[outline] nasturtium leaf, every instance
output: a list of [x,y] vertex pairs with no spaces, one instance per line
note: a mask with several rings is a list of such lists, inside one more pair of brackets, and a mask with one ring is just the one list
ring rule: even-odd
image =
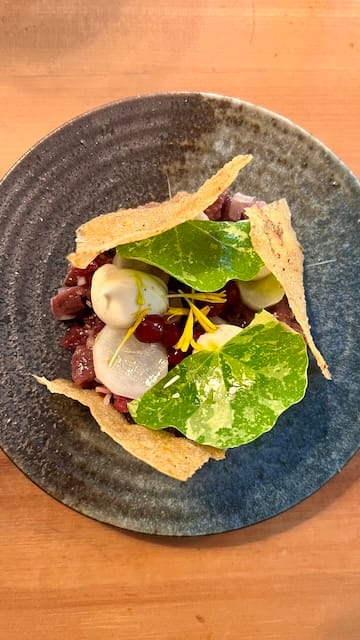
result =
[[250,221],[232,222],[218,222],[198,220],[192,220],[177,226],[163,233],[144,240],[118,246],[117,251],[122,257],[137,259],[160,268],[180,281],[199,291],[205,292],[219,290],[229,279],[249,280],[255,276],[264,264],[252,247],[249,233],[250,229]]
[[265,311],[260,311],[249,326],[222,346],[213,351],[200,351],[186,358],[140,398],[129,403],[129,411],[136,422],[152,429],[175,428],[191,440],[221,448],[235,447],[252,441],[271,429],[280,415],[290,406],[303,398],[307,384],[307,350],[303,337]]

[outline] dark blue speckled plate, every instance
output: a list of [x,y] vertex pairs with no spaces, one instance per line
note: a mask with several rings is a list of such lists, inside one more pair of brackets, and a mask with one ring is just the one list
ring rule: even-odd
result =
[[[303,130],[275,114],[237,100],[201,94],[166,94],[127,100],[98,109],[63,126],[33,148],[7,175],[0,186],[0,203],[2,246],[1,352],[2,418],[0,430],[2,447],[12,460],[39,486],[65,504],[89,516],[120,527],[143,532],[173,535],[199,535],[236,529],[276,515],[311,494],[341,469],[359,447],[359,316],[359,246],[360,187],[354,176],[332,153]],[[311,360],[309,372],[309,387],[305,400],[285,413],[272,431],[251,444],[229,452],[224,462],[210,462],[185,484],[165,477],[134,458],[101,433],[84,408],[62,397],[50,395],[33,381],[31,371],[51,377],[68,376],[69,360],[58,344],[63,329],[49,314],[49,299],[59,285],[66,270],[65,256],[73,247],[76,226],[99,213],[167,197],[167,174],[174,192],[180,188],[190,191],[236,153],[252,153],[255,161],[241,173],[235,187],[269,201],[285,195],[293,211],[294,225],[305,251],[305,272],[310,318],[315,338],[329,363],[334,379],[327,383]]]

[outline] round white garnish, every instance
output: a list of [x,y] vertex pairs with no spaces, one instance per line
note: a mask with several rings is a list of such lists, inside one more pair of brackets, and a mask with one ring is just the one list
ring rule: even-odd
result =
[[127,340],[120,350],[114,363],[110,368],[109,363],[126,333],[126,329],[117,329],[106,325],[97,336],[93,348],[93,355],[95,375],[98,380],[113,393],[131,398],[138,398],[168,373],[168,362],[166,348],[159,343],[142,343],[132,336]]
[[155,276],[144,272],[132,269],[118,269],[114,264],[106,264],[95,271],[92,281],[91,290],[92,305],[96,314],[104,323],[116,328],[128,328],[133,324],[139,312],[144,309],[148,308],[150,314],[164,314],[168,308],[167,287],[165,283]]
[[239,327],[234,325],[223,323],[225,324],[218,324],[217,332],[209,333],[204,333],[198,338],[197,343],[206,350],[213,351],[227,342],[243,330]]
[[271,306],[281,301],[284,295],[284,290],[273,274],[271,274],[259,280],[243,281],[236,281],[244,304],[254,311],[257,311]]

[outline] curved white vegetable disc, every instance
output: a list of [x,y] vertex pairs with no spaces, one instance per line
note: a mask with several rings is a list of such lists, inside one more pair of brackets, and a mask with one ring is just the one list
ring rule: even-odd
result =
[[246,281],[236,281],[239,288],[242,300],[250,309],[257,311],[264,309],[277,303],[282,299],[285,293],[283,288],[273,274],[271,274],[261,279]]
[[121,349],[113,366],[109,367],[109,362],[126,333],[126,329],[116,329],[106,325],[98,335],[94,343],[93,352],[94,366],[96,377],[113,393],[131,398],[138,398],[167,374],[168,370],[167,352],[164,346],[158,343],[149,344],[140,342],[133,335],[128,339]]

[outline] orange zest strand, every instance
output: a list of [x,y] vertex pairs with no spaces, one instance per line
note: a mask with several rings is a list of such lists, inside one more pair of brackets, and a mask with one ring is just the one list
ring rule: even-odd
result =
[[150,308],[146,308],[140,311],[135,320],[133,324],[128,329],[124,337],[121,341],[111,359],[109,363],[109,367],[113,366],[116,360],[121,349],[127,341],[134,333],[139,325],[148,313],[150,310]]
[[182,335],[178,341],[175,345],[175,349],[178,349],[184,352],[188,351],[190,345],[193,337],[194,314],[192,309],[189,309],[188,315]]

